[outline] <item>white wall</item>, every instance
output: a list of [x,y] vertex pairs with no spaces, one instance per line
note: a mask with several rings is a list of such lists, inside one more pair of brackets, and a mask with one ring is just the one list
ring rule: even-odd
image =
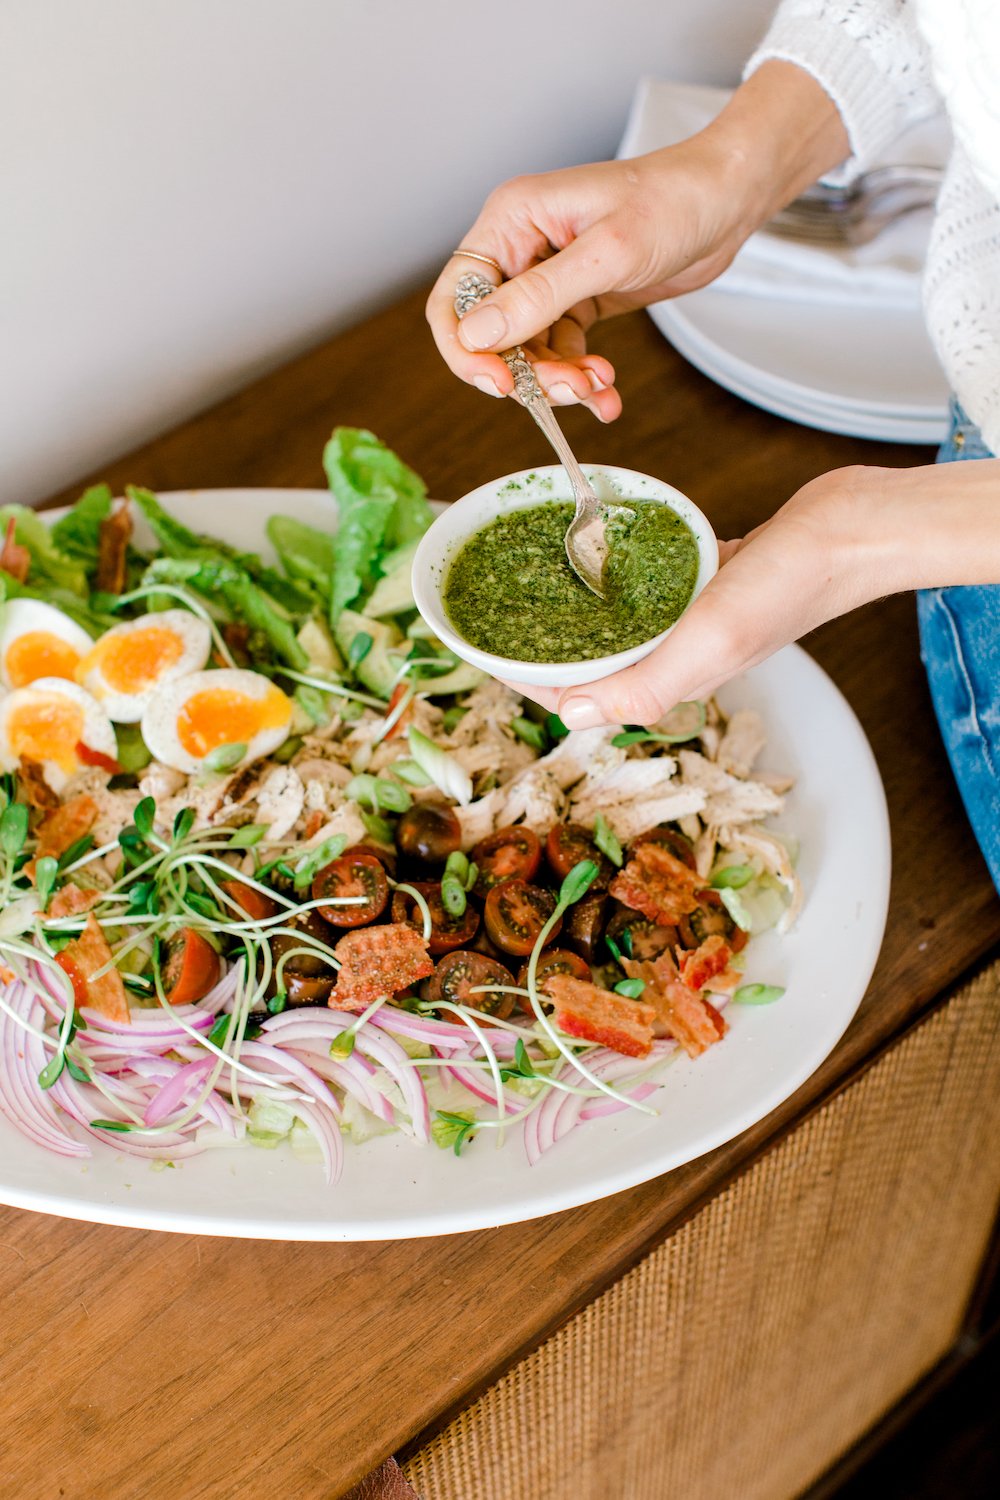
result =
[[635,79],[644,72],[708,82],[731,81],[766,21],[772,0],[190,0],[3,0],[0,26],[0,500],[32,501],[172,424],[425,278],[461,236],[490,187],[509,175],[613,154]]

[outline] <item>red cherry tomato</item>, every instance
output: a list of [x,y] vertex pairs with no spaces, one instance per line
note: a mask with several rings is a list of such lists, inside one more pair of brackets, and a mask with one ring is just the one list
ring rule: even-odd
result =
[[401,854],[425,864],[444,864],[451,853],[459,850],[461,843],[461,825],[456,815],[450,808],[427,803],[413,805],[400,817],[396,830],[396,842]]
[[510,826],[498,830],[480,841],[473,849],[470,859],[478,866],[478,875],[475,887],[476,893],[484,897],[501,882],[513,878],[530,881],[537,872],[541,859],[541,846],[537,835],[529,828],[522,826]]
[[194,929],[185,926],[169,940],[163,970],[163,985],[168,1002],[174,1006],[199,1001],[214,987],[220,976],[220,959],[218,953],[203,935]]
[[448,1001],[470,1007],[502,1020],[508,1018],[514,1007],[515,997],[500,990],[483,990],[483,986],[493,985],[511,987],[512,977],[504,965],[479,952],[461,950],[450,952],[439,961],[432,976],[423,982],[420,996],[432,1003]]
[[261,891],[239,879],[227,879],[219,882],[221,888],[252,920],[265,921],[274,917],[279,911],[278,903]]
[[562,882],[576,865],[585,860],[593,861],[598,867],[598,874],[589,889],[593,894],[606,889],[615,873],[615,866],[597,847],[589,831],[579,823],[555,824],[547,836],[545,850],[547,861],[558,881]]
[[696,868],[696,861],[693,846],[686,836],[665,824],[661,824],[636,837],[631,843],[630,851],[643,844],[650,843],[658,844],[692,869]]
[[[529,954],[556,905],[556,898],[552,892],[519,879],[511,879],[494,886],[488,894],[485,907],[485,919],[488,933],[493,942],[505,952],[521,956]],[[548,937],[547,942],[553,942],[562,925],[561,917],[554,925]]]
[[726,909],[718,892],[706,888],[698,894],[699,906],[678,924],[678,932],[684,949],[695,949],[713,935],[722,936],[736,954],[747,945],[748,934],[735,923]]
[[[385,870],[376,854],[366,852],[340,856],[318,872],[312,883],[312,899],[325,902],[318,909],[323,918],[337,928],[356,928],[374,921],[381,915],[388,903],[389,891]],[[333,902],[362,896],[363,901],[340,905]]]
[[[478,910],[468,901],[464,913],[457,917],[450,915],[443,907],[440,884],[434,881],[424,882],[413,882],[413,888],[423,896],[429,908],[431,919],[431,933],[427,945],[430,954],[436,956],[458,949],[468,947],[476,935],[480,920]],[[408,892],[398,889],[393,894],[392,917],[395,923],[404,923],[423,933],[423,915],[415,900]]]

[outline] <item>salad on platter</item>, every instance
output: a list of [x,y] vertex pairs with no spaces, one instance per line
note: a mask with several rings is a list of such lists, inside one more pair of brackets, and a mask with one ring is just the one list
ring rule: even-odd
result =
[[764,824],[781,809],[791,778],[757,769],[766,734],[755,711],[724,714],[715,702],[681,704],[653,729],[619,726],[574,732],[448,652],[414,610],[409,564],[433,513],[420,478],[367,431],[339,428],[323,454],[332,496],[330,532],[275,514],[266,527],[274,563],[181,525],[149,490],[94,487],[54,522],[14,505],[0,511],[0,1109],[35,1144],[70,1158],[110,1149],[165,1167],[215,1147],[288,1143],[338,1179],[345,1145],[391,1131],[459,1153],[476,1137],[518,1134],[531,1164],[574,1127],[629,1108],[651,1114],[665,1061],[701,1055],[725,1040],[728,1005],[766,1005],[783,992],[745,972],[754,933],[792,925],[802,899],[790,840]]

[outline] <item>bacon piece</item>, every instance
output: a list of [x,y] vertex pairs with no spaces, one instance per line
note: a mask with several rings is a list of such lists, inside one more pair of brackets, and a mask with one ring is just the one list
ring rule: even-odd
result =
[[90,1008],[108,1019],[125,1024],[130,1023],[129,1005],[121,974],[114,966],[99,977],[95,977],[104,966],[112,962],[113,955],[104,933],[91,911],[81,935],[71,940],[57,956],[56,961],[71,978],[77,1006]]
[[362,1012],[373,1000],[405,990],[433,973],[434,965],[421,934],[403,922],[360,928],[348,933],[338,942],[334,951],[341,968],[329,1002],[331,1008]]
[[655,1011],[651,1005],[632,1000],[566,974],[558,973],[547,976],[541,989],[555,1001],[554,1022],[566,1035],[597,1043],[625,1055],[636,1057],[645,1057],[652,1048]]
[[130,503],[123,499],[116,502],[109,514],[100,522],[98,540],[98,559],[94,583],[96,591],[120,595],[125,589],[127,564],[127,549],[133,528]]
[[703,885],[701,878],[682,861],[661,845],[651,842],[635,846],[624,868],[617,874],[610,887],[610,893],[626,905],[641,912],[659,925],[675,925],[698,905],[697,893]]
[[[244,622],[227,622],[221,628],[222,637],[238,666],[248,667],[251,662],[249,647],[251,633],[250,626]],[[212,656],[220,667],[229,666],[216,651]]]
[[679,980],[676,965],[667,953],[653,962],[639,962],[623,959],[623,966],[630,977],[645,980],[643,997],[655,1011],[654,1031],[656,1035],[668,1035],[674,1038],[690,1056],[697,1057],[722,1037],[728,1029],[727,1023],[715,1007],[698,991],[690,988]]
[[686,951],[680,956],[679,967],[681,981],[690,988],[700,990],[715,976],[722,973],[728,966],[731,950],[729,945],[721,935],[713,934],[692,951]]
[[323,809],[316,808],[310,813],[303,832],[303,837],[307,842],[314,837],[324,825],[327,816]]
[[75,747],[77,756],[81,762],[85,765],[103,770],[112,776],[121,774],[121,765],[116,759],[88,746],[80,740]]
[[20,583],[26,582],[30,571],[31,557],[30,551],[24,546],[16,541],[16,517],[12,516],[8,521],[5,537],[0,553],[0,568]]
[[64,918],[81,914],[93,908],[101,898],[101,892],[95,889],[85,890],[69,882],[52,896],[48,908],[48,916],[55,919]]
[[33,878],[37,860],[49,856],[58,858],[89,832],[98,815],[98,807],[92,798],[85,794],[80,794],[69,799],[63,804],[48,812],[38,829],[36,851],[27,868],[29,878]]
[[19,775],[21,788],[30,807],[47,812],[59,806],[59,797],[46,780],[42,763],[27,756],[21,756],[19,763]]
[[[395,721],[392,728],[385,734],[384,739],[389,740],[403,733],[413,719],[415,711],[415,698],[399,715]],[[387,705],[386,712],[386,719],[391,717],[401,701],[411,691],[407,682],[402,681],[394,688]]]

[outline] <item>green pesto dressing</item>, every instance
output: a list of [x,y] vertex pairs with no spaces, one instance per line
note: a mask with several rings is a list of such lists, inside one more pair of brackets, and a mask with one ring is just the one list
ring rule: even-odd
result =
[[599,599],[577,578],[566,558],[564,538],[575,509],[572,503],[547,503],[512,511],[493,520],[465,542],[449,568],[442,591],[445,610],[456,630],[475,647],[519,661],[562,662],[591,659],[629,649],[657,635],[681,615],[693,592],[699,561],[697,541],[684,520],[667,505],[649,501],[621,501],[632,510],[616,512],[607,527],[609,550],[605,570],[606,600]]

